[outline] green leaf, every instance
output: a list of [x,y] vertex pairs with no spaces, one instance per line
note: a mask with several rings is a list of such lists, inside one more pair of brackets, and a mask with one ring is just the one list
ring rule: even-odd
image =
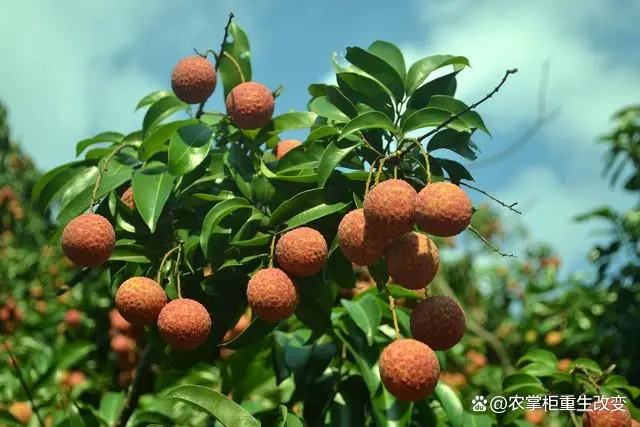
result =
[[288,228],[292,227],[291,223],[300,225],[339,211],[345,208],[351,202],[344,202],[349,196],[345,190],[329,187],[307,190],[299,193],[290,199],[281,204],[278,208],[274,210],[270,218],[269,225],[277,225],[287,222]]
[[157,127],[145,138],[139,149],[139,159],[145,161],[152,157],[156,153],[164,150],[165,143],[169,140],[176,131],[183,127],[191,125],[197,124],[199,120],[193,119],[187,119],[185,120],[180,120],[168,123]]
[[171,193],[176,177],[168,172],[166,165],[160,162],[153,162],[135,172],[133,177],[132,184],[134,199],[136,208],[152,233],[154,233],[156,228],[157,222],[164,207]]
[[337,74],[336,77],[341,92],[354,104],[363,103],[381,112],[385,112],[389,118],[393,118],[394,114],[392,104],[391,96],[379,82],[371,78],[356,72],[343,72]]
[[300,290],[300,302],[295,312],[296,316],[299,320],[313,331],[313,337],[319,337],[331,328],[331,315],[334,298],[331,288],[328,284],[323,283],[315,278],[311,278],[307,280],[298,279],[297,283]]
[[393,67],[384,60],[373,53],[357,47],[348,47],[345,58],[350,62],[380,82],[393,96],[397,101],[401,101],[404,95],[404,82],[402,76],[398,74],[395,68]]
[[550,351],[542,349],[535,349],[528,352],[517,361],[517,366],[522,366],[523,362],[539,362],[554,368],[556,367],[558,360],[554,353]]
[[579,366],[594,373],[598,374],[602,374],[602,370],[598,364],[594,361],[590,359],[584,358],[579,358],[574,360],[571,364],[572,367],[577,366]]
[[172,92],[168,90],[158,90],[148,94],[139,101],[135,109],[136,111],[145,106],[152,104],[156,102],[162,98],[172,95]]
[[534,384],[535,385],[542,385],[542,382],[536,377],[530,374],[525,373],[521,372],[516,373],[512,374],[505,377],[502,384],[502,388],[505,389],[513,388],[517,386]]
[[223,85],[223,94],[225,99],[230,91],[236,86],[242,82],[242,77],[244,77],[244,81],[251,81],[252,77],[252,72],[249,40],[243,29],[233,21],[229,27],[229,34],[232,40],[226,42],[224,48],[225,52],[229,54],[240,67],[241,75],[233,61],[232,61],[225,55],[221,58],[218,72],[221,78]]
[[121,261],[131,263],[135,263],[146,264],[151,263],[147,255],[147,252],[144,246],[133,244],[119,244],[117,243],[115,248],[109,259],[111,261]]
[[386,130],[392,133],[396,131],[394,124],[384,113],[377,111],[370,111],[372,112],[367,112],[356,117],[348,122],[341,131],[340,138],[341,139],[350,134],[366,129],[371,129],[373,128]]
[[217,420],[226,427],[260,427],[260,422],[252,416],[243,408],[232,400],[208,387],[196,385],[182,385],[168,392],[166,396],[167,399],[176,400],[186,403],[202,411],[206,412]]
[[91,353],[97,349],[97,345],[90,343],[70,343],[60,349],[56,363],[56,368],[60,370],[67,370],[71,368],[88,357]]
[[123,392],[107,392],[103,397],[100,402],[99,411],[98,410],[99,415],[111,425],[115,424],[119,416],[121,410],[124,404],[125,397]]
[[306,139],[306,143],[308,144],[317,140],[332,136],[339,135],[339,131],[334,128],[335,127],[329,126],[321,126],[317,128],[310,132],[310,133]]
[[87,148],[92,145],[99,143],[107,142],[118,143],[124,138],[124,134],[117,132],[106,131],[108,132],[103,132],[91,138],[85,139],[77,143],[76,148],[76,156],[78,156]]
[[304,427],[304,425],[300,419],[292,413],[288,413],[286,417],[285,423],[285,427]]
[[259,342],[276,328],[279,323],[273,323],[267,322],[257,317],[255,317],[247,328],[243,332],[226,343],[220,345],[235,350],[250,346]]
[[443,55],[435,55],[433,56],[426,57],[412,64],[408,71],[406,81],[406,92],[410,95],[424,82],[433,71],[448,65],[453,65],[455,71],[459,71],[465,67],[469,66],[469,62],[467,58],[461,56]]
[[457,81],[456,77],[459,72],[453,72],[430,81],[419,88],[413,93],[407,102],[407,111],[415,111],[426,107],[430,102],[432,97],[436,95],[444,95],[453,96],[457,89]]
[[181,128],[174,132],[170,140],[168,156],[168,164],[169,172],[174,175],[184,175],[192,171],[204,161],[211,147],[211,140],[213,133],[211,128],[203,124],[193,124]]
[[[451,114],[441,109],[433,108],[424,108],[413,113],[405,120],[402,126],[402,132],[407,133],[414,130],[429,127],[437,127],[451,118]],[[466,131],[469,128],[461,121],[457,119],[446,126],[450,127],[461,128]]]
[[61,165],[53,169],[41,176],[34,186],[32,192],[32,199],[36,204],[38,208],[42,211],[46,210],[52,202],[78,174],[82,171],[84,166],[90,163],[86,161],[82,160]]
[[[468,107],[464,102],[447,95],[434,95],[431,97],[427,107],[438,108],[449,112],[453,114],[459,114],[468,109]],[[470,110],[461,115],[460,118],[469,128],[476,128],[481,130],[490,135],[491,135],[480,115],[476,111]]]
[[469,160],[476,160],[477,156],[475,150],[477,150],[477,146],[470,140],[472,134],[465,132],[459,132],[452,129],[445,129],[435,134],[430,140],[427,147],[427,151],[430,152],[440,149],[448,149],[460,155]]
[[340,162],[346,158],[354,149],[361,145],[360,141],[341,140],[333,142],[327,146],[322,155],[318,168],[318,187],[324,187],[335,168],[339,166]]
[[237,197],[222,201],[215,205],[207,214],[204,219],[200,236],[200,245],[204,253],[208,258],[210,254],[210,250],[209,245],[211,241],[211,237],[215,229],[225,217],[239,209],[252,209],[252,207],[247,199]]
[[542,362],[533,362],[521,368],[520,372],[526,373],[535,376],[548,376],[556,373],[556,365],[550,366],[549,364]]
[[404,83],[406,76],[406,63],[402,51],[395,45],[387,41],[377,40],[370,45],[367,50],[381,58],[393,67]]
[[355,301],[341,300],[341,303],[345,308],[358,327],[363,331],[367,339],[369,346],[373,345],[373,339],[379,325],[380,325],[382,314],[376,298],[370,293]]
[[462,403],[454,391],[448,386],[441,381],[439,381],[436,386],[435,390],[435,394],[439,401],[441,403],[449,421],[453,427],[464,427],[463,420],[464,416],[463,413],[464,411]]
[[266,125],[261,129],[256,139],[260,141],[263,141],[274,135],[278,134],[285,131],[304,129],[308,128],[312,126],[317,117],[317,114],[313,112],[289,112],[275,117]]
[[309,104],[309,110],[322,117],[325,117],[340,123],[349,121],[349,117],[329,101],[327,96],[322,96],[313,99]]
[[147,111],[143,119],[143,126],[142,130],[144,135],[148,135],[153,128],[164,119],[181,110],[185,110],[188,105],[177,98],[173,95],[169,95],[162,98],[153,103]]
[[452,181],[457,184],[462,180],[466,180],[473,181],[474,179],[468,170],[464,166],[457,162],[451,160],[435,157],[430,158],[439,166],[445,170]]

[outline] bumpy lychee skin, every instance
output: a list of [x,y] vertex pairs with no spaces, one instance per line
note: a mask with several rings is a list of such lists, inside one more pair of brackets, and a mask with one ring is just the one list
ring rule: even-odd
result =
[[437,357],[432,349],[422,342],[412,339],[397,339],[387,346],[380,355],[379,366],[381,381],[388,392],[400,401],[416,401],[424,399],[433,392],[440,376],[440,367]]
[[299,303],[300,299],[299,290],[293,282],[284,271],[278,268],[265,268],[255,273],[248,283],[246,292],[248,302],[253,314],[262,319],[268,322],[275,323],[288,318],[294,314]]
[[8,411],[12,416],[22,424],[27,424],[30,420],[32,416],[32,408],[28,402],[15,402],[9,406]]
[[393,240],[389,245],[386,252],[387,269],[394,282],[408,289],[417,290],[425,287],[434,279],[439,269],[439,252],[434,242],[428,238],[425,234],[414,232],[409,232]]
[[410,325],[413,338],[426,344],[436,351],[448,350],[459,342],[463,336],[465,331],[465,315],[463,310],[459,304],[453,299],[447,296],[432,296],[418,303],[411,315]]
[[632,423],[631,415],[629,410],[623,402],[617,402],[611,398],[606,398],[601,401],[594,401],[583,415],[583,427],[631,427]]
[[276,147],[276,159],[279,160],[283,157],[290,151],[299,146],[303,144],[300,140],[288,139],[287,140],[283,140],[278,143]]
[[405,181],[398,179],[389,179],[378,184],[369,191],[365,197],[363,204],[364,216],[369,226],[381,237],[392,238],[397,237],[411,230],[414,224],[417,192],[410,184]]
[[419,192],[416,201],[416,212],[415,221],[422,230],[432,235],[442,237],[450,237],[459,234],[469,226],[472,215],[472,204],[466,193],[457,185],[447,182],[438,182],[427,185]]
[[212,327],[212,320],[210,315],[204,306],[200,303],[192,299],[183,298],[179,298],[168,303],[159,314],[157,323],[160,335],[169,346],[177,350],[189,351],[195,349],[204,343],[207,339]]
[[388,244],[388,239],[379,236],[371,226],[366,222],[363,209],[355,209],[344,216],[339,225],[337,233],[340,249],[347,259],[358,266],[370,266],[378,262],[382,257]]
[[198,104],[206,101],[212,94],[215,89],[217,81],[217,75],[214,67],[210,61],[200,56],[194,55],[185,58],[179,61],[173,69],[171,77],[171,86],[177,98],[188,104]]
[[66,257],[75,265],[79,267],[90,267],[94,268],[103,265],[109,258],[114,250],[116,241],[114,228],[108,220],[99,214],[91,213],[80,215],[69,222],[64,229],[61,238],[61,243],[62,249]]
[[288,274],[297,277],[306,277],[317,273],[323,269],[326,263],[328,252],[328,246],[322,234],[316,230],[308,227],[300,227],[287,232],[278,240],[275,250],[275,258],[280,268]]
[[129,187],[121,196],[121,201],[127,206],[131,209],[134,210],[136,209],[135,201],[132,187]]
[[273,96],[266,86],[256,82],[245,82],[234,87],[229,93],[226,99],[226,111],[233,125],[240,129],[249,130],[263,128],[271,119],[274,112],[274,100]]
[[132,277],[121,284],[116,293],[115,300],[118,311],[124,319],[137,326],[147,326],[155,323],[160,312],[167,303],[166,295],[162,287],[155,281],[146,277]]

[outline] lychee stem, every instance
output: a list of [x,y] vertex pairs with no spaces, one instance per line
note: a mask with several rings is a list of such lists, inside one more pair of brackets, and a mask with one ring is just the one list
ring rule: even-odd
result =
[[429,156],[427,151],[418,140],[414,139],[412,139],[413,144],[417,146],[420,150],[425,162],[426,178],[427,184],[431,184],[432,182],[432,177],[430,163]]
[[468,227],[469,231],[470,231],[474,234],[488,247],[493,251],[504,257],[515,257],[515,255],[502,252],[499,248],[492,244],[476,230],[473,226],[469,225]]
[[181,243],[178,247],[178,252],[174,266],[174,276],[176,281],[177,293],[179,298],[182,298],[181,277],[180,279],[181,271],[180,267],[181,265],[182,247]]
[[522,212],[516,209],[515,210],[515,206],[519,203],[518,202],[510,203],[512,204],[507,204],[504,202],[496,198],[487,192],[481,189],[471,185],[464,183],[460,182],[460,185],[462,185],[479,192],[484,195],[488,197],[502,206],[518,214],[522,214]]
[[383,168],[385,161],[386,163],[386,158],[382,158],[379,163],[377,171],[375,180],[374,185],[379,183]]
[[156,278],[156,282],[160,283],[160,282],[162,278],[162,271],[170,255],[181,247],[179,245],[175,247],[166,252],[163,258],[157,271]]
[[368,194],[370,187],[371,181],[371,177],[372,179],[375,164],[378,160],[379,159],[375,159],[370,165],[369,168],[368,175],[365,188],[365,192],[364,194],[365,196]]
[[397,315],[395,304],[395,300],[391,294],[390,293],[388,297],[389,301],[390,307],[392,314],[394,327],[396,334],[396,339],[400,339],[400,334]]
[[104,162],[99,170],[94,187],[92,191],[91,197],[88,208],[91,210],[96,202],[97,194],[101,181],[103,175],[106,170],[111,159],[123,149],[129,145],[126,143],[121,143],[104,158]]
[[270,248],[269,263],[269,267],[272,268],[274,264],[274,256],[276,240],[276,235],[275,232],[272,238]]
[[2,338],[3,347],[8,354],[13,363],[11,364],[21,385],[31,405],[33,411],[36,416],[41,427],[46,426],[38,411],[31,393],[20,368],[17,360],[4,338]]
[[573,424],[576,427],[580,427],[580,423],[578,421],[574,412],[573,411],[569,411],[569,414]]

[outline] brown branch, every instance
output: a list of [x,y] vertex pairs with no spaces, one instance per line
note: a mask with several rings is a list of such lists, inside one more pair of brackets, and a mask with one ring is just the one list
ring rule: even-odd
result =
[[493,251],[498,254],[504,257],[515,257],[515,255],[502,252],[501,250],[491,243],[474,228],[474,227],[470,225],[466,228],[470,231],[477,237],[488,247]]
[[[234,17],[233,12],[230,12],[227,23],[224,29],[223,39],[221,43],[220,51],[218,55],[214,54],[216,58],[215,70],[218,71],[222,59],[229,34],[229,28],[231,24]],[[196,119],[199,119],[204,113],[204,106],[205,102],[201,102],[195,115]]]
[[143,380],[150,371],[150,367],[152,360],[152,343],[150,340],[145,349],[142,358],[137,367],[135,373],[132,383],[129,389],[125,403],[120,413],[118,420],[115,425],[115,427],[124,427],[128,422],[138,405],[139,399],[142,393],[142,386]]
[[116,155],[123,149],[129,145],[126,143],[122,143],[114,149],[105,157],[104,162],[102,166],[99,170],[98,175],[94,187],[92,191],[91,198],[89,202],[89,210],[91,210],[96,202],[97,194],[101,181],[102,177],[106,170],[111,159]]
[[487,192],[474,186],[464,183],[460,182],[460,185],[462,185],[479,192],[490,198],[492,200],[496,202],[502,206],[518,214],[522,214],[522,212],[514,208],[518,204],[518,202],[510,203],[512,204],[507,204],[498,199]]

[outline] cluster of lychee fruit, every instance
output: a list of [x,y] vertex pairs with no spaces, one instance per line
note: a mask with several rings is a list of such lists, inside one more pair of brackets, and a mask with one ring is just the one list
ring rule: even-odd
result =
[[[358,266],[372,266],[384,258],[391,281],[410,290],[418,290],[427,287],[438,274],[440,261],[438,248],[426,233],[440,237],[451,237],[460,233],[469,226],[473,212],[471,201],[461,187],[448,182],[430,183],[418,193],[408,182],[398,179],[388,179],[377,184],[365,196],[362,208],[353,210],[344,216],[338,227],[338,237],[340,248],[347,259]],[[381,354],[379,364],[381,380],[387,390],[399,400],[410,401],[422,400],[433,392],[440,376],[440,367],[434,351],[447,350],[459,342],[464,334],[466,321],[464,311],[455,300],[447,296],[429,296],[415,306],[410,321],[412,338],[398,339],[387,346]],[[416,224],[423,232],[413,231]]]
[[4,333],[10,334],[14,333],[18,326],[22,323],[24,316],[22,309],[18,306],[14,298],[10,297],[6,301],[2,307],[0,307],[0,330]]
[[[0,190],[0,206],[6,204],[6,209],[9,213],[13,220],[21,220],[24,216],[24,210],[22,205],[20,201],[15,193],[13,189],[10,185],[4,185]],[[3,228],[9,228],[10,224],[9,218],[3,218]]]
[[119,386],[124,389],[130,385],[133,379],[140,354],[140,349],[143,343],[144,333],[144,328],[134,325],[127,321],[119,312],[117,308],[113,308],[109,314],[109,321],[110,327],[109,331],[110,343],[110,348],[117,358],[117,381]]

